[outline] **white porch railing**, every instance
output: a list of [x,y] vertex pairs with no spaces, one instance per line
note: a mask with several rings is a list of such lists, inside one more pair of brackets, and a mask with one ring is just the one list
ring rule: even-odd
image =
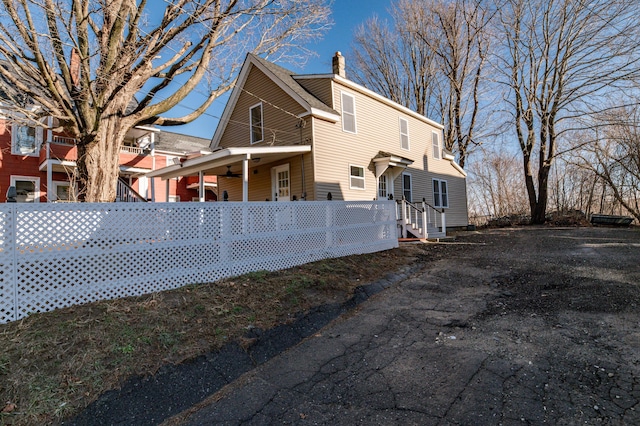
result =
[[325,202],[179,203],[70,203],[8,204],[0,205],[0,323],[17,320],[30,314],[93,301],[151,293],[195,283],[208,282],[257,270],[277,270],[326,258],[379,251],[397,247],[395,203],[391,201],[349,202],[329,201]]
[[442,238],[446,236],[446,216],[443,210],[438,210],[429,204],[424,200],[419,203],[413,203],[409,202],[403,198],[397,202],[397,219],[399,223],[400,236],[403,238],[408,238],[410,234],[415,237],[423,239],[434,238]]
[[52,139],[52,143],[63,145],[68,145],[72,146],[76,144],[76,139],[74,138],[68,137],[56,136],[54,135]]
[[120,151],[133,154],[140,155],[144,154],[144,150],[142,148],[135,146],[128,146],[124,145],[120,147]]
[[138,193],[123,179],[120,176],[118,179],[116,191],[116,202],[147,202],[147,200]]

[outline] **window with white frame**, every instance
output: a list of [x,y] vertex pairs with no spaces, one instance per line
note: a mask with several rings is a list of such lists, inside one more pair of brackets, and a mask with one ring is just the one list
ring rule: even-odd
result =
[[250,116],[251,138],[251,142],[252,144],[260,142],[264,140],[263,114],[262,102],[250,108]]
[[[178,195],[169,195],[168,202],[180,202],[180,196]],[[199,200],[199,197],[194,197],[198,200]]]
[[32,203],[39,202],[40,192],[40,179],[36,177],[22,176],[11,176],[10,181],[10,185],[16,188],[17,195],[16,200],[17,202]]
[[69,182],[59,181],[52,182],[53,188],[53,199],[50,201],[72,201],[73,197],[73,193],[71,191],[71,187]]
[[439,139],[440,134],[437,132],[432,132],[432,141],[433,155],[434,159],[441,159],[441,148],[440,137]]
[[411,175],[407,173],[403,173],[402,176],[402,188],[404,199],[412,203],[412,179]]
[[350,165],[350,189],[365,189],[365,170],[363,166]]
[[11,128],[12,154],[19,155],[39,155],[39,150],[42,140],[42,128],[32,126],[16,125],[12,125]]
[[378,184],[378,199],[387,199],[388,195],[387,179],[387,175],[384,174],[379,177]]
[[341,97],[342,115],[343,131],[352,133],[356,133],[356,121],[355,98],[353,95],[343,92],[342,91]]
[[407,120],[403,118],[399,118],[400,139],[402,148],[408,150],[409,148],[409,141],[408,122]]
[[438,179],[433,179],[433,193],[434,207],[443,208],[449,208],[448,198],[448,194],[447,181]]

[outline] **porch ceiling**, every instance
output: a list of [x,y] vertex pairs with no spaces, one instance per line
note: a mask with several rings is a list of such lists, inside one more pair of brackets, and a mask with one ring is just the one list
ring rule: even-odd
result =
[[43,171],[48,171],[49,166],[53,172],[67,173],[73,170],[76,166],[76,162],[69,160],[53,160],[49,159],[51,160],[46,160],[42,162],[39,166],[39,170],[45,172]]
[[268,164],[289,157],[293,155],[306,153],[311,151],[311,145],[295,145],[291,146],[259,147],[247,147],[227,148],[205,155],[187,160],[180,164],[173,165],[150,172],[145,175],[148,177],[159,177],[164,180],[176,177],[195,175],[201,172],[207,175],[216,175],[220,176],[225,175],[228,169],[227,166],[231,166],[231,170],[235,173],[242,172],[241,165],[242,161],[247,160],[251,160],[251,165],[258,165]]

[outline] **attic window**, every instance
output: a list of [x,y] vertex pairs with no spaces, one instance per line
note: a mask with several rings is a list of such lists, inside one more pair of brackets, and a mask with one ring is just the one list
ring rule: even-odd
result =
[[434,159],[441,159],[441,148],[439,138],[439,133],[437,132],[432,132],[432,143],[433,155]]
[[255,105],[250,108],[250,114],[251,136],[251,143],[254,144],[263,141],[263,118],[262,103],[258,103],[260,104]]
[[408,126],[408,122],[405,118],[400,118],[399,121],[400,133],[401,147],[404,149],[408,150],[409,148],[409,139]]
[[341,95],[342,115],[343,131],[352,133],[356,133],[356,125],[355,104],[355,100],[354,96],[343,92]]

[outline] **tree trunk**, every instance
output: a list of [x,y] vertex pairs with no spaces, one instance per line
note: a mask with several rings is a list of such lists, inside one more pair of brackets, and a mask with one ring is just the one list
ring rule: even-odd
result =
[[78,148],[77,173],[79,200],[87,202],[115,202],[119,169],[119,152],[126,132],[121,119],[113,116],[109,118],[102,118],[97,133],[82,137]]

